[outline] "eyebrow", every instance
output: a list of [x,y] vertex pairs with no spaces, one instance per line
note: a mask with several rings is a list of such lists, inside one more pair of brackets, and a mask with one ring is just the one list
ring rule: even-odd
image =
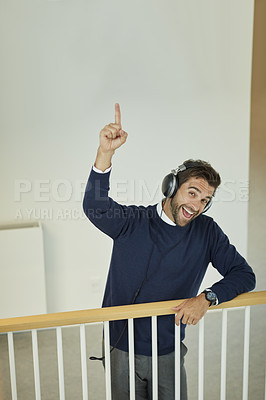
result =
[[[196,187],[192,186],[191,186],[187,189],[193,189],[200,193],[202,193],[200,189]],[[206,198],[210,199],[214,196],[206,196]]]

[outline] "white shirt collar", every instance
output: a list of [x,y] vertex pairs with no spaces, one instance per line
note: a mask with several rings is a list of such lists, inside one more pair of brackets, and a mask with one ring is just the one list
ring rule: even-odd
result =
[[157,205],[157,212],[160,218],[165,222],[170,225],[175,226],[177,225],[165,214],[165,213],[162,208],[162,202],[159,202]]

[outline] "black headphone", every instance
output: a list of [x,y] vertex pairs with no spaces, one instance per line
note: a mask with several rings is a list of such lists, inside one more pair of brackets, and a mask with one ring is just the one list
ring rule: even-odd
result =
[[[199,162],[187,162],[185,163],[180,165],[175,169],[172,170],[170,174],[166,175],[162,183],[162,191],[163,195],[167,198],[173,198],[179,188],[179,181],[178,174],[183,171],[184,171],[189,168],[201,166],[202,164]],[[209,202],[206,205],[203,211],[204,214],[211,207],[213,200],[213,195]]]

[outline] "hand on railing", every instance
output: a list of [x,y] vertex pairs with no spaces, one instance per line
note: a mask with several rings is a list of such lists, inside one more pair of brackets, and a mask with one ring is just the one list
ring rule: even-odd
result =
[[176,325],[179,326],[181,318],[183,324],[196,325],[199,321],[206,313],[210,306],[210,302],[206,298],[204,293],[202,293],[196,297],[191,298],[186,300],[177,307],[172,308],[176,312],[175,321]]

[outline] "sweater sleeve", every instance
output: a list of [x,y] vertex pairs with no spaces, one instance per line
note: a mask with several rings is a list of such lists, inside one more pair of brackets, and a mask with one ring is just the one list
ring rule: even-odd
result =
[[96,172],[92,169],[89,177],[84,196],[83,203],[83,210],[88,218],[96,227],[109,236],[114,239],[120,235],[122,231],[126,229],[128,222],[129,207],[120,205],[108,196],[109,188],[110,170],[108,173],[100,174]]
[[234,246],[230,243],[228,238],[217,224],[214,222],[213,232],[212,237],[213,239],[211,251],[211,261],[213,265],[220,273],[225,278],[214,284],[211,288],[216,294],[220,303],[231,300],[239,294],[253,290],[255,286],[255,275],[252,269],[244,258],[239,254]]

